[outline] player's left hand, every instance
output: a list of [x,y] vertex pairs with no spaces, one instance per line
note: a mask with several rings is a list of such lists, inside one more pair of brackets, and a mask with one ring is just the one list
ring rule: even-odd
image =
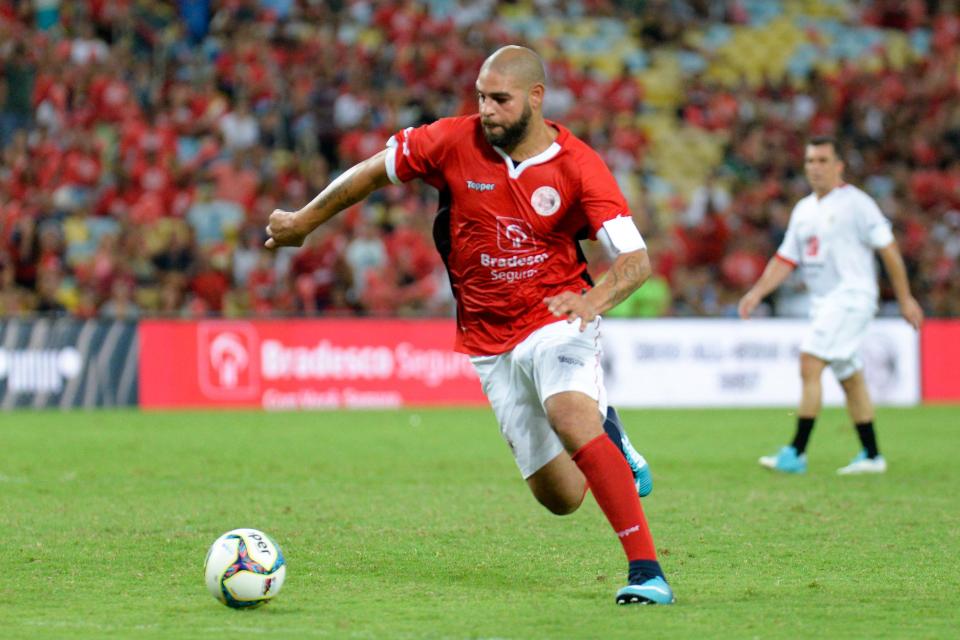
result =
[[579,320],[581,333],[598,316],[597,311],[585,295],[578,294],[571,291],[565,291],[555,296],[545,297],[543,300],[552,314],[559,318],[566,318],[569,324]]

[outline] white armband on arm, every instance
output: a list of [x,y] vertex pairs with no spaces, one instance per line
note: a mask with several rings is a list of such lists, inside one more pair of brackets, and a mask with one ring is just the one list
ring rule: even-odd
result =
[[398,144],[395,137],[391,137],[386,144],[387,152],[384,157],[385,167],[387,175],[392,184],[399,185],[403,183],[398,177],[396,171],[396,156],[398,149]]
[[611,257],[615,257],[623,253],[639,250],[646,249],[646,245],[632,218],[628,216],[619,216],[611,220],[606,221],[597,233],[597,237],[601,242]]

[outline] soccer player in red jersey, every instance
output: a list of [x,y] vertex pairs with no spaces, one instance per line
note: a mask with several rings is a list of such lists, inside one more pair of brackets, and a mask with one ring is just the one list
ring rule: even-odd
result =
[[[302,209],[294,212],[275,210],[269,217],[267,247],[298,246],[320,224],[384,186],[420,178],[440,191],[440,210],[434,225],[434,238],[448,270],[457,305],[456,349],[469,355],[522,474],[536,499],[555,514],[568,514],[580,507],[588,486],[620,540],[629,561],[628,584],[617,592],[617,603],[670,604],[675,598],[664,577],[638,495],[649,492],[649,469],[623,436],[612,408],[608,410],[600,360],[600,314],[615,306],[641,285],[651,272],[646,248],[612,174],[597,153],[563,127],[542,117],[545,77],[542,61],[533,51],[516,45],[500,48],[483,63],[476,82],[479,114],[441,120],[394,134],[385,149],[343,173]],[[599,238],[616,256],[609,270],[595,286],[590,281],[578,239]]]

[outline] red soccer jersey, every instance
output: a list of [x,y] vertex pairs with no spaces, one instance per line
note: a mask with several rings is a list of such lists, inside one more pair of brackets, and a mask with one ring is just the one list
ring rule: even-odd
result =
[[578,238],[594,237],[605,221],[628,214],[628,205],[608,168],[598,154],[562,126],[547,122],[559,132],[555,142],[541,154],[517,164],[485,139],[478,115],[442,119],[428,125],[404,130],[391,137],[386,163],[390,179],[397,184],[419,177],[440,191],[441,210],[433,234],[446,264],[457,303],[457,328],[456,350],[473,355],[492,355],[509,351],[533,331],[556,320],[543,302],[544,297],[589,288],[586,264],[579,249]]

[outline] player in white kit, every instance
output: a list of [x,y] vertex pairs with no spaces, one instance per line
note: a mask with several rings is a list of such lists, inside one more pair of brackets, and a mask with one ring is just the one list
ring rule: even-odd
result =
[[878,288],[874,252],[879,253],[888,274],[903,316],[917,330],[924,319],[922,309],[911,293],[904,264],[888,222],[871,196],[842,180],[843,166],[833,138],[821,137],[809,141],[805,153],[805,174],[813,192],[798,202],[793,210],[783,242],[759,279],[739,302],[739,314],[744,319],[799,266],[811,298],[811,326],[801,345],[800,363],[802,388],[795,438],[775,455],[760,457],[760,464],[771,469],[788,473],[805,473],[807,466],[805,450],[822,402],[821,377],[828,364],[843,387],[848,412],[855,425],[863,449],[848,465],[837,470],[839,474],[882,473],[888,468],[885,459],[879,454],[874,428],[874,410],[866,385],[858,350],[867,326],[877,311]]

